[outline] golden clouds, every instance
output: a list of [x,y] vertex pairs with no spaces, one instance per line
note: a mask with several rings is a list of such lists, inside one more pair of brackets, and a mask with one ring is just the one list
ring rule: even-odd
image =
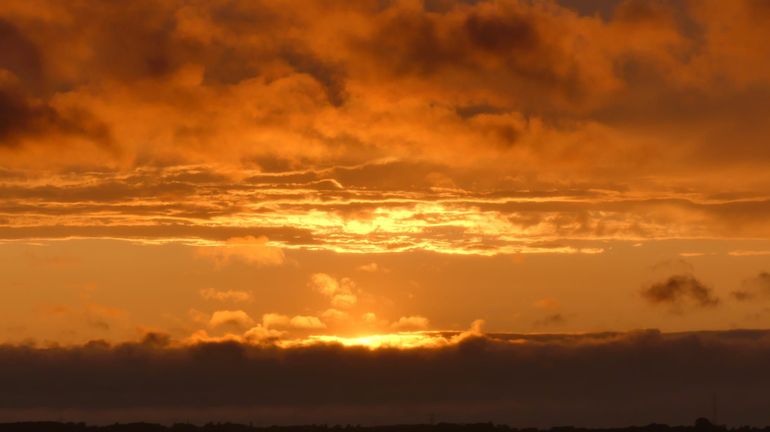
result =
[[[0,239],[55,238],[121,238],[151,243],[180,242],[194,246],[197,255],[214,263],[217,268],[236,263],[273,267],[285,263],[284,249],[325,250],[348,253],[397,252],[420,250],[459,254],[490,255],[513,253],[602,253],[602,240],[634,241],[679,238],[767,238],[770,234],[770,201],[763,195],[656,190],[632,191],[574,188],[521,189],[527,184],[494,178],[498,174],[477,170],[463,174],[433,165],[424,166],[389,160],[349,167],[340,166],[327,169],[273,173],[200,166],[142,169],[119,173],[74,173],[40,177],[33,171],[7,171],[0,180]],[[457,184],[452,189],[419,183],[439,170],[456,176]],[[371,262],[359,267],[359,271],[385,273],[389,270]],[[319,179],[335,179],[346,188],[325,188]],[[356,300],[342,290],[337,297],[339,307]],[[492,181],[485,189],[474,188],[473,179]]]
[[273,341],[278,339],[284,336],[286,332],[268,328],[263,325],[258,325],[253,327],[246,331],[243,335],[243,340],[248,343],[261,343],[267,341]]
[[[355,283],[349,278],[336,278],[325,273],[313,273],[306,288],[322,295],[328,299],[330,307],[324,310],[294,314],[271,312],[262,314],[261,322],[257,323],[251,316],[252,306],[245,310],[215,310],[211,315],[195,310],[190,311],[190,323],[197,328],[186,340],[191,343],[203,341],[234,340],[260,344],[275,344],[283,347],[338,342],[344,345],[364,345],[371,348],[388,347],[406,348],[452,344],[466,336],[449,337],[443,334],[426,334],[431,322],[425,316],[413,314],[392,320],[378,316],[372,309],[378,310],[393,303],[384,296],[373,296],[356,287]],[[231,300],[234,291],[203,290],[212,299]],[[337,335],[356,335],[345,338]],[[363,300],[359,305],[359,295]]]
[[224,326],[247,327],[253,323],[253,319],[245,312],[241,310],[220,310],[213,313],[209,321],[209,325],[214,328]]
[[397,330],[424,330],[428,328],[429,324],[429,320],[422,316],[414,315],[416,316],[410,316],[402,317],[392,324],[392,327]]
[[327,327],[320,319],[314,316],[307,316],[299,315],[292,318],[289,323],[293,327],[298,329],[313,330],[323,329]]
[[267,328],[281,327],[285,327],[289,325],[290,321],[290,317],[281,314],[273,313],[267,313],[262,316],[262,325]]
[[[441,3],[394,1],[382,3],[304,2],[299,6],[244,2],[102,4],[97,7],[42,1],[34,12],[22,1],[11,1],[0,15],[0,41],[7,55],[0,60],[0,238],[110,237],[157,241],[186,241],[219,266],[236,261],[260,266],[284,263],[282,247],[359,253],[419,250],[480,255],[507,253],[597,253],[602,245],[584,243],[609,239],[768,237],[767,131],[759,125],[770,96],[762,45],[765,31],[755,23],[767,12],[749,1],[735,1],[721,14],[716,2],[674,3],[619,2],[606,17],[583,13],[558,3],[509,0]],[[343,309],[357,299],[341,293],[334,308]]]
[[337,279],[325,273],[317,273],[311,276],[310,286],[315,290],[330,299],[331,307],[339,309],[345,309],[354,306],[359,299],[355,293],[355,284],[351,279],[347,278]]

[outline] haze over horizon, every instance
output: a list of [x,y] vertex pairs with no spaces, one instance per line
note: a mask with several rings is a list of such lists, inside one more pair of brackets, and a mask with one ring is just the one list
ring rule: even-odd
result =
[[770,381],[770,205],[770,51],[770,2],[762,0],[315,0],[113,1],[1,0],[0,17],[0,420],[57,417],[161,421],[188,416],[249,420],[255,415],[281,423],[360,419],[361,423],[421,419],[433,411],[458,422],[496,420],[522,426],[625,425],[656,421],[682,424],[709,413],[713,395],[719,395],[727,424],[770,425],[770,405],[762,395]]

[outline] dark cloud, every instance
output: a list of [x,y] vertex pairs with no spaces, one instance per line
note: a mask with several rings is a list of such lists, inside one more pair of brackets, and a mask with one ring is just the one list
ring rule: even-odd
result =
[[739,301],[750,301],[759,298],[770,296],[770,273],[766,272],[761,272],[756,276],[743,281],[740,289],[735,290],[731,293],[734,298]]
[[610,19],[615,9],[624,0],[596,0],[588,2],[580,0],[558,0],[558,4],[575,11],[582,15],[591,16],[599,16],[605,19]]
[[[455,164],[481,145],[505,153],[527,141],[532,131],[518,123],[533,120],[540,127],[569,135],[596,121],[623,128],[650,125],[665,133],[658,156],[740,161],[763,150],[766,132],[745,125],[756,124],[767,111],[767,82],[761,52],[751,49],[764,40],[761,33],[744,33],[739,29],[759,27],[732,25],[728,35],[750,43],[745,51],[731,52],[731,45],[705,36],[724,25],[709,12],[714,4],[601,0],[586,5],[576,2],[468,1],[390,2],[303,2],[284,8],[268,2],[240,0],[202,3],[134,1],[92,5],[43,1],[32,9],[15,0],[0,15],[0,68],[19,80],[22,90],[12,101],[0,100],[0,134],[8,127],[35,129],[57,117],[69,118],[58,105],[77,104],[90,125],[84,139],[103,140],[95,125],[103,120],[102,132],[125,128],[122,121],[148,109],[157,114],[158,125],[115,137],[116,156],[136,163],[230,156],[239,161],[312,154],[314,158],[358,161],[375,156],[415,155],[415,150],[435,158],[448,151],[447,138],[459,135],[466,144],[448,158]],[[648,155],[647,148],[632,149],[624,137],[579,137],[576,145],[562,144],[560,137],[534,136],[527,147],[551,168],[552,162],[599,163],[597,152],[606,153],[605,169],[618,160],[645,161],[629,154],[630,149]],[[711,133],[691,149],[679,137],[711,125],[725,135],[745,134],[727,149],[720,134]],[[747,0],[729,8],[735,19],[755,20],[763,8]],[[440,124],[440,135],[414,141],[412,130],[426,124]],[[279,140],[280,148],[252,143],[237,145],[270,126],[276,129],[258,144]],[[41,144],[58,138],[68,127],[46,129],[35,137]],[[605,143],[621,139],[625,151],[617,154],[613,144],[591,149],[592,139]],[[341,112],[321,121],[313,114],[330,108]],[[732,70],[728,55],[739,56],[738,69]],[[407,107],[421,107],[402,118],[397,113]],[[708,86],[719,79],[736,85]],[[344,110],[350,100],[358,103],[351,112]],[[444,109],[461,115],[446,118]],[[687,151],[667,153],[671,146]],[[5,111],[27,116],[10,118]],[[69,129],[81,130],[68,119]],[[670,168],[648,163],[664,171]]]
[[185,415],[199,422],[218,409],[230,412],[230,419],[248,418],[249,413],[260,413],[260,423],[281,419],[296,423],[323,422],[343,418],[350,422],[373,422],[372,412],[383,409],[390,413],[389,424],[410,419],[410,409],[431,409],[441,419],[459,421],[482,419],[525,425],[571,424],[600,426],[638,424],[654,421],[682,424],[708,412],[713,393],[720,395],[720,419],[741,424],[766,423],[766,405],[762,402],[770,379],[765,370],[770,357],[770,334],[765,331],[738,331],[665,335],[652,331],[623,334],[549,335],[537,336],[503,335],[469,339],[459,345],[436,349],[377,350],[321,346],[286,349],[246,346],[233,343],[205,344],[184,348],[170,348],[166,337],[155,335],[141,343],[109,346],[102,342],[71,348],[0,347],[0,417],[26,411],[43,417],[59,412],[85,412],[82,421],[109,414],[118,416],[152,410],[157,418]]
[[672,275],[665,280],[654,283],[643,289],[642,295],[645,299],[654,304],[681,305],[683,302],[688,301],[699,307],[712,307],[717,306],[720,302],[719,298],[715,296],[712,289],[690,274]]
[[15,86],[4,85],[0,80],[0,147],[17,148],[23,143],[25,138],[38,138],[48,136],[56,136],[60,139],[75,137],[84,138],[104,148],[108,148],[111,143],[110,132],[108,126],[86,111],[75,108],[62,112],[44,102],[36,101],[27,97],[21,89]]
[[565,316],[561,313],[555,313],[546,316],[541,319],[536,320],[533,324],[537,327],[544,327],[559,326],[565,324],[567,320]]
[[301,73],[306,73],[310,75],[320,83],[324,88],[330,104],[334,106],[339,106],[343,104],[346,98],[344,74],[340,66],[333,65],[319,58],[311,53],[302,53],[295,50],[286,50],[283,55],[291,66]]
[[591,86],[595,89],[604,82],[591,81],[596,71],[564,49],[566,35],[557,28],[546,8],[533,7],[522,2],[508,2],[498,5],[482,1],[464,8],[458,3],[458,7],[439,13],[394,4],[373,17],[373,32],[363,37],[355,38],[353,46],[359,49],[358,54],[381,66],[378,70],[392,77],[415,76],[428,79],[427,87],[439,86],[453,94],[465,80],[474,80],[473,88],[465,97],[480,97],[487,92],[497,92],[505,97],[512,105],[538,111],[562,108],[565,102],[581,105]]
[[0,52],[4,52],[0,59],[0,72],[4,69],[10,72],[20,79],[24,80],[33,87],[40,85],[43,79],[43,68],[42,55],[39,48],[14,25],[6,20],[0,19]]

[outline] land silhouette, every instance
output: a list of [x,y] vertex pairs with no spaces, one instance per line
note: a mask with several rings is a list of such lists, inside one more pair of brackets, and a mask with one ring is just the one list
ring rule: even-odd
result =
[[720,425],[715,425],[706,418],[698,418],[691,426],[672,426],[654,423],[644,426],[633,426],[617,428],[588,428],[568,426],[561,426],[544,429],[534,428],[517,428],[502,424],[486,423],[467,423],[408,424],[372,426],[350,425],[326,425],[258,426],[235,423],[208,423],[201,425],[185,423],[176,423],[169,425],[139,422],[135,423],[117,423],[109,425],[91,425],[80,422],[26,422],[0,423],[0,432],[760,432],[770,432],[770,426],[760,427],[746,426],[730,428]]

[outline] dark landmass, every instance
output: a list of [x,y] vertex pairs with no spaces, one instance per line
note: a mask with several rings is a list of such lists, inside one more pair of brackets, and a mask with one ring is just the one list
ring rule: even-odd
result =
[[265,427],[231,423],[208,423],[204,425],[196,425],[184,423],[177,423],[169,426],[152,423],[128,423],[97,426],[84,423],[64,422],[30,422],[0,423],[0,432],[760,432],[770,432],[770,425],[760,428],[747,426],[732,428],[714,425],[705,418],[700,418],[691,426],[670,426],[662,424],[652,424],[644,426],[635,426],[620,428],[584,428],[568,426],[555,427],[548,429],[526,428],[517,428],[504,425],[489,423],[456,424],[452,423],[392,425],[380,426],[340,425],[325,425],[271,426]]

